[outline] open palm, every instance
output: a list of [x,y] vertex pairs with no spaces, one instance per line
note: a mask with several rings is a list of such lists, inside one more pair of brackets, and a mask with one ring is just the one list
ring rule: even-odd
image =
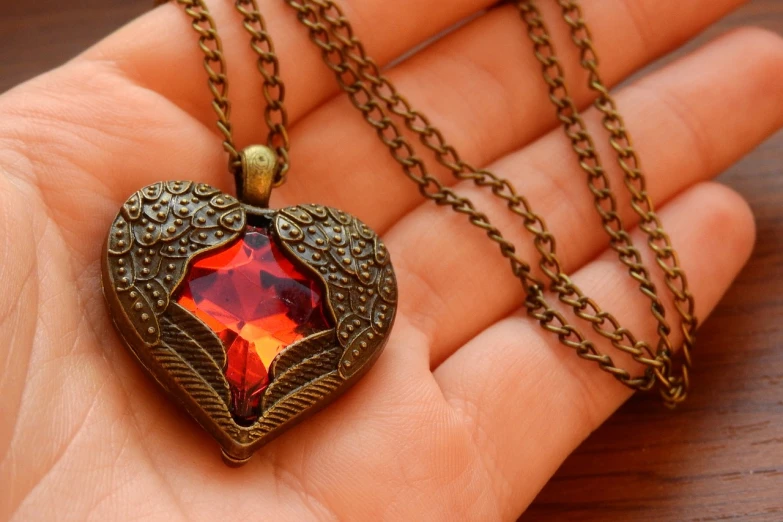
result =
[[[230,191],[225,158],[215,131],[199,55],[187,18],[176,5],[163,5],[62,67],[0,97],[0,496],[0,520],[216,519],[337,520],[513,520],[522,512],[565,457],[629,395],[626,389],[558,344],[520,310],[523,292],[492,245],[459,215],[423,201],[338,88],[285,2],[261,1],[280,54],[292,118],[292,168],[289,183],[274,194],[274,206],[311,201],[336,206],[357,215],[385,237],[399,278],[400,311],[389,345],[374,369],[337,403],[265,447],[243,469],[227,469],[211,439],[163,397],[122,345],[108,318],[99,287],[101,244],[118,206],[135,189],[160,179],[195,179]],[[547,102],[544,86],[517,13],[510,5],[486,13],[388,71],[413,104],[425,110],[469,161],[509,178],[545,217],[559,241],[565,267],[585,291],[641,335],[656,333],[647,304],[609,252],[582,174]],[[753,220],[744,202],[730,190],[706,181],[730,165],[783,123],[783,41],[756,29],[733,33],[621,90],[617,96],[648,172],[651,192],[682,256],[702,317],[709,313],[745,261],[753,244]],[[594,27],[604,76],[615,84],[740,4],[738,0],[663,2],[655,0],[586,1],[585,14]],[[353,0],[345,7],[372,55],[385,64],[462,19],[489,6],[493,1]],[[242,145],[263,140],[261,83],[245,35],[229,2],[211,2],[227,50],[236,135]],[[522,226],[501,204],[472,186],[460,186],[515,243],[525,259],[537,259]],[[578,102],[585,107],[591,101],[562,24],[552,24]],[[542,2],[545,14],[554,22],[554,2]]]

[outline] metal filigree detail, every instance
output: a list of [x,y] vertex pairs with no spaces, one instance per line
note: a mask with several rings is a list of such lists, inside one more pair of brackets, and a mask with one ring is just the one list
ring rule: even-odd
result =
[[[172,381],[165,383],[170,392],[179,389],[184,390],[197,407],[194,417],[206,428],[212,423],[216,424],[230,436],[238,437],[240,429],[233,420],[228,408],[229,386],[223,374],[225,355],[220,339],[203,323],[175,302],[171,302],[167,311],[161,318],[161,331],[160,342],[150,348],[150,353]],[[192,408],[187,408],[193,414]]]
[[156,343],[160,335],[159,317],[166,311],[172,293],[184,276],[188,261],[196,255],[217,248],[234,240],[245,227],[245,215],[236,199],[206,184],[198,184],[188,181],[158,182],[143,188],[129,198],[112,224],[107,243],[108,284],[112,287],[136,333],[147,343]]
[[275,220],[276,231],[288,252],[313,268],[322,278],[326,286],[330,304],[336,320],[337,339],[344,350],[338,371],[343,378],[349,378],[360,371],[365,364],[373,360],[391,327],[396,312],[397,284],[386,247],[370,228],[356,218],[337,209],[314,205],[302,205],[279,210]]
[[[316,205],[303,205],[274,211],[250,207],[208,185],[182,181],[157,183],[142,189],[128,199],[110,228],[106,246],[103,275],[104,290],[114,322],[131,350],[159,383],[220,443],[227,461],[237,465],[248,459],[255,450],[301,419],[325,406],[350,387],[377,359],[385,343],[395,315],[397,295],[395,278],[385,246],[365,224],[340,210]],[[238,425],[229,411],[229,388],[225,376],[226,350],[218,336],[200,319],[172,299],[195,256],[231,243],[243,234],[249,215],[272,222],[272,236],[295,264],[321,279],[335,327],[298,341],[283,350],[269,368],[270,382],[262,397],[261,416],[251,427]]]
[[263,397],[263,410],[268,410],[287,396],[325,374],[337,369],[342,352],[341,348],[336,339],[334,328],[330,330],[308,337],[284,350],[276,359],[270,369],[273,378]]

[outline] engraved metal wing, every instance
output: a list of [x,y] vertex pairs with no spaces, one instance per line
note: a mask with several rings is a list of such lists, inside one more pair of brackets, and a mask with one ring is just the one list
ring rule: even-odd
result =
[[141,189],[127,200],[110,229],[105,259],[108,281],[104,281],[117,296],[135,333],[147,344],[157,343],[160,333],[159,318],[167,309],[172,292],[183,279],[189,260],[198,254],[218,248],[236,238],[245,227],[245,215],[236,199],[208,185],[184,181],[158,182]]
[[[184,181],[171,181],[153,184],[138,191],[127,200],[110,228],[104,259],[104,293],[111,306],[115,323],[136,355],[167,390],[180,399],[191,414],[204,426],[214,423],[228,436],[239,434],[239,428],[232,420],[227,404],[230,389],[222,371],[225,364],[225,351],[219,338],[200,320],[171,299],[172,294],[184,277],[191,259],[204,252],[218,248],[233,241],[245,227],[245,214],[237,200],[208,185]],[[136,337],[140,342],[128,342]]]
[[284,250],[322,280],[327,294],[329,308],[335,320],[335,328],[307,338],[285,349],[275,361],[271,369],[274,377],[265,394],[263,403],[264,415],[254,430],[256,436],[270,433],[331,402],[362,374],[380,354],[395,316],[397,299],[396,282],[387,251],[381,240],[361,221],[337,209],[316,205],[301,205],[280,209],[274,217],[274,230]]
[[281,209],[276,216],[275,229],[284,247],[294,256],[310,267],[324,281],[336,324],[337,340],[344,349],[339,366],[340,375],[347,379],[358,373],[378,356],[395,317],[397,301],[397,284],[386,247],[373,231],[358,219],[337,209],[315,205],[301,205]]

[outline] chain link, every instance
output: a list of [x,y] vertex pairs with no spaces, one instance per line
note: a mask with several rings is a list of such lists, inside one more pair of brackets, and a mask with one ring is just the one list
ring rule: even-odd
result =
[[[368,56],[339,7],[330,0],[286,0],[298,13],[299,20],[309,29],[311,39],[321,48],[324,60],[335,73],[341,87],[378,133],[408,176],[419,184],[423,195],[439,204],[452,206],[456,211],[467,214],[470,222],[486,231],[489,237],[499,245],[502,254],[509,259],[514,274],[521,280],[528,296],[526,302],[529,313],[547,330],[555,334],[562,343],[575,350],[580,357],[597,363],[599,367],[634,389],[648,390],[653,386],[655,370],[663,367],[646,344],[636,340],[630,331],[621,327],[615,318],[603,311],[579,289],[563,271],[555,252],[555,238],[548,230],[543,219],[533,211],[529,202],[517,193],[510,182],[484,170],[477,169],[465,162],[424,114],[414,109],[381,72],[376,63]],[[386,111],[402,117],[407,128],[417,134],[424,145],[434,153],[439,163],[449,169],[459,180],[470,180],[478,186],[488,189],[504,200],[511,211],[523,218],[524,227],[534,235],[534,244],[541,255],[540,268],[550,279],[561,300],[572,307],[576,315],[589,321],[594,329],[609,339],[616,346],[650,369],[641,376],[633,376],[627,370],[617,367],[610,356],[601,352],[558,311],[548,303],[543,293],[545,286],[531,274],[530,266],[515,255],[515,248],[485,216],[474,208],[470,202],[444,187],[429,174],[425,166]],[[604,327],[608,323],[614,327],[610,331]]]
[[[543,293],[544,285],[533,277],[527,264],[516,256],[514,247],[489,221],[486,216],[448,189],[439,185],[433,190],[421,190],[424,196],[468,215],[470,222],[485,230],[511,264],[513,272],[522,282],[527,294],[526,304],[529,314],[581,357],[594,362],[602,369],[633,389],[649,390],[657,385],[665,402],[672,406],[684,400],[687,388],[687,356],[682,376],[675,374],[671,356],[673,352],[669,336],[671,329],[666,320],[664,307],[639,252],[634,246],[619,217],[616,201],[602,167],[593,143],[575,106],[565,90],[565,80],[550,44],[548,55],[542,45],[536,48],[537,55],[546,59],[545,79],[557,96],[551,97],[582,165],[588,172],[588,182],[605,229],[610,236],[610,243],[652,304],[652,313],[658,324],[659,343],[654,351],[648,343],[639,340],[610,313],[602,310],[595,301],[586,296],[563,270],[556,253],[555,239],[540,216],[533,211],[529,202],[517,193],[509,181],[465,162],[424,114],[414,109],[367,54],[341,9],[331,0],[286,0],[298,13],[298,19],[308,28],[312,41],[321,48],[324,60],[337,76],[338,83],[376,131],[408,175],[422,187],[422,181],[434,180],[387,113],[391,113],[402,118],[405,125],[457,179],[470,181],[504,200],[509,210],[520,216],[526,229],[534,235],[534,244],[541,256],[539,265],[561,302],[569,306],[576,316],[588,322],[594,330],[647,369],[642,375],[636,376],[614,364],[610,356],[602,352],[548,303]],[[622,134],[612,139],[616,150],[621,145],[627,159],[630,141],[622,125],[606,126],[610,129],[622,129]],[[665,260],[676,259],[669,242],[655,251]],[[583,32],[584,22],[573,10],[574,2],[569,2],[571,21]],[[542,23],[536,24],[536,34],[549,44],[549,37]],[[655,234],[658,239],[663,232],[655,216]],[[581,32],[577,44],[588,41]],[[607,89],[603,89],[604,105],[609,97]],[[643,183],[643,178],[639,172],[635,178]],[[419,172],[411,177],[412,166]],[[682,274],[677,267],[671,274]],[[519,2],[521,8],[530,2]],[[614,108],[613,117],[620,117]],[[646,209],[652,214],[651,204]]]
[[[631,195],[633,208],[640,218],[640,228],[648,237],[648,243],[665,275],[666,284],[673,294],[683,333],[682,362],[675,364],[666,312],[653,280],[619,215],[618,206],[592,138],[566,86],[564,70],[554,52],[551,37],[533,0],[515,0],[525,23],[558,117],[587,176],[588,186],[612,248],[650,302],[659,338],[656,348],[632,335],[616,318],[583,293],[564,271],[557,255],[555,238],[526,198],[517,193],[510,181],[466,163],[423,112],[417,111],[384,74],[365,49],[339,6],[332,0],[284,0],[292,7],[341,87],[424,197],[464,215],[496,244],[526,292],[527,313],[580,357],[592,362],[630,388],[644,391],[657,388],[665,403],[672,407],[685,399],[689,384],[690,353],[695,337],[694,302],[671,242],[655,213],[633,145],[612,96],[598,74],[598,58],[578,3],[574,0],[557,0],[589,77],[589,86],[596,94],[595,106],[603,115],[603,123],[624,174],[624,182]],[[591,328],[646,369],[640,376],[618,366],[548,301],[545,294],[546,285],[532,274],[531,266],[517,255],[516,248],[471,201],[463,197],[434,177],[390,115],[396,116],[457,180],[469,181],[502,199],[509,210],[520,217],[541,257],[538,265],[560,302],[568,306],[576,317],[590,324]],[[269,143],[285,162],[278,183],[283,183],[288,166],[287,118],[283,103],[285,93],[274,48],[254,0],[235,0],[258,57],[258,67],[264,78],[265,118],[270,130]],[[177,0],[193,19],[193,27],[199,33],[216,114],[233,173],[238,159],[229,121],[230,104],[221,43],[203,0]]]
[[591,34],[585,22],[579,3],[575,0],[557,0],[570,31],[572,40],[580,51],[580,64],[588,73],[588,87],[597,94],[594,105],[603,115],[602,123],[609,134],[609,142],[616,154],[618,162],[624,174],[624,183],[631,196],[631,206],[640,219],[639,228],[648,236],[648,244],[664,274],[666,284],[672,294],[680,320],[683,342],[679,352],[681,358],[677,369],[672,359],[673,349],[669,336],[671,329],[665,318],[665,307],[658,296],[639,252],[634,246],[617,213],[617,204],[592,139],[566,86],[563,68],[556,56],[551,37],[533,0],[518,0],[517,4],[534,46],[535,55],[541,64],[544,78],[549,88],[550,98],[578,157],[580,166],[588,174],[588,184],[594,196],[595,205],[610,240],[610,245],[618,254],[621,261],[628,267],[632,277],[640,283],[641,291],[652,301],[652,313],[658,323],[659,340],[655,357],[665,365],[656,369],[655,376],[664,399],[669,403],[675,404],[685,399],[689,385],[689,370],[698,322],[695,316],[695,304],[676,253],[658,217],[646,188],[646,181],[626,127],[612,96],[599,75],[598,60]]
[[[278,186],[284,183],[290,166],[289,153],[290,145],[287,131],[288,117],[284,103],[285,97],[285,87],[280,75],[280,66],[271,37],[267,31],[265,21],[258,8],[256,0],[235,0],[235,8],[242,15],[244,28],[249,33],[251,49],[258,55],[257,66],[263,78],[263,95],[266,102],[264,113],[265,121],[269,131],[266,144],[276,151],[278,159],[278,171],[273,185]],[[208,86],[213,98],[212,106],[217,116],[217,126],[223,137],[223,145],[229,157],[229,169],[240,187],[241,162],[240,154],[235,145],[230,117],[231,106],[228,97],[228,81],[222,42],[217,30],[216,24],[203,0],[176,0],[192,20],[192,26],[199,36],[198,44],[204,55],[203,63],[208,77]]]

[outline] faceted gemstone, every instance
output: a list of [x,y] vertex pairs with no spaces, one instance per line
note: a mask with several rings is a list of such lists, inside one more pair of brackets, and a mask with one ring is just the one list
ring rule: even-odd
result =
[[269,382],[268,372],[272,360],[287,346],[303,338],[330,327],[323,305],[324,296],[320,283],[294,266],[270,237],[266,228],[248,226],[243,236],[228,246],[199,258],[190,268],[177,299],[178,303],[196,315],[215,332],[223,342],[227,357],[225,373],[231,392],[231,411],[239,423],[249,424],[257,419],[262,395]]

